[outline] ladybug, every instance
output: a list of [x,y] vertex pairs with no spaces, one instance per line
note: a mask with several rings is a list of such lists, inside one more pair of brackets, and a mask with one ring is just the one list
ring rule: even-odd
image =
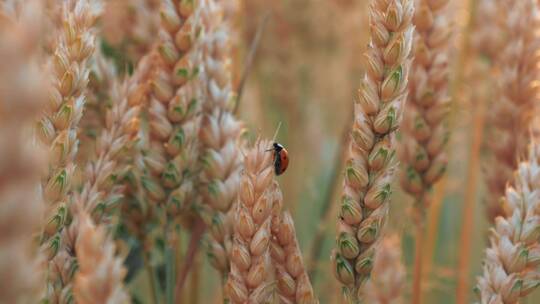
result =
[[280,144],[276,142],[274,142],[271,149],[267,150],[268,151],[273,151],[274,155],[274,165],[275,175],[279,175],[283,174],[286,170],[288,166],[289,161],[288,154],[287,150]]

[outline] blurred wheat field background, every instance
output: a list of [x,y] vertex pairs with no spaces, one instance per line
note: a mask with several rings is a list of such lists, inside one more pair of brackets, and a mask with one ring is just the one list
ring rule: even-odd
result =
[[[0,303],[461,303],[540,303],[540,233],[540,146],[537,117],[540,42],[538,1],[529,0],[282,0],[0,0],[0,228]],[[282,153],[272,148],[273,140],[286,147],[288,166],[283,167]]]

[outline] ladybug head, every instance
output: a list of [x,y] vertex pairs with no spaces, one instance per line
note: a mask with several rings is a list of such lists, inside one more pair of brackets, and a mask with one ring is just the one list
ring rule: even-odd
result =
[[274,151],[279,152],[282,150],[283,150],[283,146],[280,144],[276,142],[275,143],[274,141],[273,146]]

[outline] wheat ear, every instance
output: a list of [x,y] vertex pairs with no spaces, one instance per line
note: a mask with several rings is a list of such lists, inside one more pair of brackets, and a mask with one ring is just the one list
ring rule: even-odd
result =
[[233,111],[235,104],[235,97],[232,86],[231,59],[230,24],[224,19],[222,3],[209,1],[210,5],[205,15],[205,23],[207,31],[203,46],[203,56],[206,79],[205,103],[199,136],[201,144],[202,169],[200,183],[203,205],[200,212],[210,231],[213,238],[209,247],[208,254],[213,265],[225,276],[229,270],[228,255],[230,251],[232,242],[232,224],[229,216],[232,204],[236,198],[240,181],[240,172],[242,161],[239,149],[242,145],[240,138],[243,131],[242,123],[235,118]]
[[175,2],[164,1],[161,13],[162,23],[159,42],[152,60],[153,73],[148,82],[134,88],[131,94],[131,99],[141,99],[143,103],[148,103],[149,136],[148,148],[143,159],[147,169],[141,181],[150,201],[158,204],[166,210],[169,218],[174,218],[194,202],[194,184],[193,177],[195,173],[198,153],[198,133],[200,122],[201,96],[202,85],[199,78],[202,71],[199,44],[202,33],[201,12],[205,8],[200,1],[183,0]]
[[415,26],[414,49],[414,61],[410,75],[408,100],[404,117],[403,127],[404,133],[402,160],[406,168],[402,175],[401,182],[402,188],[417,199],[416,209],[418,213],[423,213],[427,203],[426,194],[445,171],[447,162],[447,156],[444,150],[445,145],[448,139],[448,129],[444,122],[448,110],[449,98],[447,89],[449,69],[448,65],[449,55],[449,42],[451,31],[445,10],[448,0],[433,1],[423,0],[417,5],[413,22]]
[[535,141],[530,144],[528,158],[520,163],[514,174],[513,184],[507,186],[503,204],[505,214],[496,218],[494,226],[491,232],[490,246],[486,251],[482,276],[478,278],[477,290],[482,304],[493,303],[517,303],[521,297],[525,296],[534,290],[539,285],[540,277],[536,268],[540,259],[540,245],[538,241],[540,225],[540,144]]
[[278,184],[274,181],[272,187],[276,189],[272,191],[273,196],[272,199],[272,225],[271,223],[272,238],[270,248],[272,260],[274,263],[277,286],[277,292],[279,299],[279,303],[293,303],[314,304],[319,302],[315,297],[311,283],[304,264],[297,238],[293,219],[290,213],[283,208],[283,199],[281,191]]
[[82,210],[79,210],[77,216],[79,233],[75,247],[78,259],[78,270],[75,276],[73,290],[74,298],[76,302],[81,304],[104,303],[130,303],[128,295],[124,289],[123,282],[126,272],[123,266],[123,261],[115,256],[116,252],[114,241],[106,235],[105,226],[101,225],[96,226],[93,222],[89,214]]
[[487,184],[489,191],[486,199],[488,219],[493,222],[496,217],[504,214],[499,198],[504,195],[504,191],[507,181],[511,179],[513,171],[516,167],[516,160],[525,153],[532,110],[537,99],[538,89],[537,80],[539,75],[537,50],[540,40],[537,32],[530,29],[539,26],[538,9],[538,2],[531,0],[523,1],[503,1],[497,2],[497,9],[503,22],[500,33],[508,37],[499,55],[495,57],[493,65],[498,71],[498,76],[496,82],[496,91],[500,97],[494,101],[488,116],[489,131],[490,131],[488,143],[491,158],[489,164],[485,167]]
[[402,262],[402,256],[401,243],[397,234],[393,234],[384,237],[376,251],[375,256],[373,269],[371,277],[364,286],[364,291],[366,303],[375,304],[398,304],[403,303],[403,294],[406,282],[406,269]]
[[257,141],[254,147],[248,151],[244,159],[244,170],[237,202],[234,208],[233,235],[233,243],[230,256],[231,269],[225,288],[225,294],[232,303],[265,303],[269,301],[274,289],[272,278],[273,271],[271,261],[269,247],[271,239],[271,216],[273,199],[276,190],[273,186],[274,169],[272,165],[272,153],[266,151],[272,144],[267,141]]
[[74,162],[78,148],[77,127],[82,115],[85,99],[84,93],[88,79],[87,59],[91,56],[95,47],[95,34],[93,28],[98,13],[96,5],[84,0],[73,2],[64,2],[63,8],[62,27],[52,59],[53,70],[52,77],[53,85],[49,94],[49,100],[45,114],[39,122],[38,133],[42,143],[50,149],[49,171],[43,182],[43,188],[44,196],[47,206],[46,214],[47,222],[43,232],[43,239],[46,243],[42,246],[47,247],[49,259],[53,258],[61,247],[60,231],[64,225],[68,214],[67,205],[69,201],[68,193],[70,192],[74,168]]
[[359,90],[359,98],[355,103],[354,120],[346,165],[338,224],[337,247],[332,257],[334,271],[338,280],[347,287],[347,292],[351,300],[357,301],[359,288],[371,272],[374,250],[388,213],[391,183],[395,164],[395,131],[399,126],[407,93],[408,73],[410,66],[410,54],[413,36],[412,20],[414,12],[413,0],[375,0],[370,4],[370,19],[371,41],[364,55],[364,65],[366,72]]
[[46,153],[31,142],[33,125],[39,114],[46,106],[46,96],[45,71],[38,69],[39,57],[41,48],[40,40],[43,23],[42,8],[39,1],[27,1],[18,8],[9,7],[7,3],[0,4],[0,56],[2,64],[0,71],[0,249],[0,303],[36,303],[42,295],[44,278],[41,259],[36,255],[34,233],[39,230],[44,208],[43,201],[39,195],[40,172],[46,170]]

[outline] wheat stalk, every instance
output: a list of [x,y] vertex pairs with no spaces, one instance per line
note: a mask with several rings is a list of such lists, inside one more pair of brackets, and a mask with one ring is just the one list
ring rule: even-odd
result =
[[205,23],[207,27],[207,34],[204,40],[203,56],[206,79],[205,103],[199,136],[201,145],[202,170],[200,180],[200,189],[203,205],[200,212],[210,230],[213,239],[209,245],[208,255],[213,266],[217,268],[224,276],[229,272],[228,256],[230,252],[232,241],[232,226],[229,216],[232,204],[236,198],[240,180],[241,158],[239,149],[242,145],[240,138],[243,131],[242,123],[235,118],[233,111],[235,104],[235,97],[232,86],[231,59],[230,25],[224,20],[222,3],[209,1],[209,8],[205,13]]
[[33,237],[42,221],[44,206],[39,193],[40,173],[46,170],[46,153],[31,142],[33,125],[39,114],[46,107],[46,95],[45,70],[38,70],[41,49],[40,38],[44,19],[42,15],[43,8],[38,1],[26,1],[23,6],[10,6],[8,2],[0,4],[0,57],[2,61],[0,72],[0,156],[0,220],[0,303],[34,303],[39,300],[40,294],[43,290],[44,274],[40,265],[43,261],[36,253]]
[[80,304],[103,303],[130,303],[128,295],[124,289],[123,282],[126,272],[122,264],[122,260],[116,257],[115,245],[114,241],[106,236],[105,226],[101,225],[96,226],[92,221],[91,216],[84,211],[79,210],[77,216],[79,233],[76,244],[76,249],[79,267],[74,280],[73,293],[75,301]]
[[534,290],[539,285],[540,277],[536,269],[540,255],[538,239],[540,228],[540,147],[539,142],[533,141],[530,146],[528,158],[520,163],[514,174],[513,184],[506,187],[506,195],[503,201],[504,216],[496,217],[490,240],[491,244],[486,251],[482,276],[478,278],[477,288],[481,303],[517,303],[521,297],[525,296]]
[[366,303],[379,304],[396,304],[403,303],[403,294],[406,282],[406,270],[401,260],[402,258],[401,242],[397,234],[393,234],[384,237],[380,245],[376,250],[372,275],[364,286],[364,293],[366,297]]
[[266,151],[271,146],[271,142],[259,140],[252,149],[248,151],[244,159],[244,172],[242,177],[240,190],[234,212],[233,231],[233,243],[230,255],[230,273],[225,288],[225,294],[232,303],[265,303],[269,301],[274,289],[272,279],[273,270],[271,266],[269,245],[271,241],[271,219],[272,205],[276,190],[273,186],[274,169],[272,165],[272,154]]
[[402,116],[403,104],[407,94],[407,82],[410,63],[409,58],[413,36],[412,18],[414,11],[413,2],[408,0],[398,1],[376,0],[370,6],[370,17],[371,41],[364,55],[366,72],[359,90],[359,98],[355,105],[355,114],[349,147],[349,155],[346,165],[340,214],[338,224],[337,249],[333,255],[334,271],[339,281],[347,287],[350,299],[356,301],[359,297],[358,292],[361,285],[369,275],[373,264],[374,249],[386,219],[389,205],[390,187],[393,173],[395,148],[394,137]]
[[283,209],[283,196],[276,181],[271,187],[274,187],[272,201],[272,221],[271,226],[272,238],[270,248],[271,256],[274,263],[277,286],[277,292],[279,299],[279,303],[298,303],[311,304],[318,303],[315,297],[311,283],[305,267],[296,235],[293,218],[289,212]]
[[539,40],[538,33],[530,29],[539,25],[537,1],[526,0],[517,2],[507,1],[497,2],[497,10],[502,23],[500,33],[508,38],[499,54],[494,59],[494,66],[498,71],[495,89],[499,97],[493,103],[488,120],[490,135],[488,145],[490,149],[490,165],[485,167],[487,184],[489,191],[486,199],[488,219],[493,222],[496,217],[503,214],[502,206],[499,198],[503,196],[506,183],[511,177],[518,157],[522,156],[526,149],[528,128],[534,103],[537,99],[538,59],[537,52]]

